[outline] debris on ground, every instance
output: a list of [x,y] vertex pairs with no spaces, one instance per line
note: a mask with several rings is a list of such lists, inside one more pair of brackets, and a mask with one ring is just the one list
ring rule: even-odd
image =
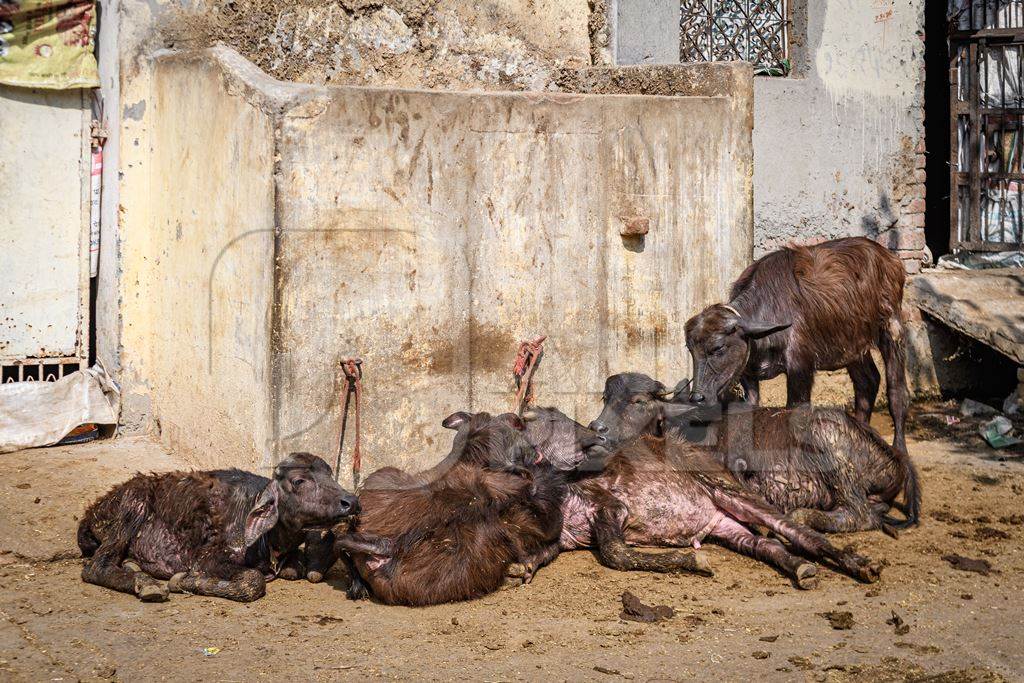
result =
[[969,398],[965,398],[960,406],[960,414],[964,417],[972,417],[993,416],[1000,412],[995,408],[984,403]]
[[614,669],[604,667],[600,666],[594,666],[593,669],[594,671],[608,675],[621,676],[623,675],[621,671]]
[[974,534],[974,539],[978,541],[1005,540],[1010,539],[1011,535],[1005,531],[988,526],[982,526],[975,529]]
[[213,656],[217,654],[221,651],[220,647],[211,646],[207,647],[201,648],[200,652],[206,657]]
[[751,656],[755,659],[761,660],[766,659],[770,657],[770,653],[762,650],[758,650],[753,652]]
[[956,554],[947,554],[940,558],[949,563],[953,568],[961,571],[978,573],[987,576],[993,571],[992,565],[986,559],[977,559],[969,558]]
[[891,611],[891,618],[886,621],[886,623],[893,626],[896,635],[905,635],[909,633],[910,627],[895,611]]
[[623,619],[647,623],[653,623],[669,619],[675,616],[675,611],[672,607],[665,605],[650,606],[641,602],[639,598],[628,591],[623,591],[621,598],[623,609],[619,617]]
[[1022,440],[1012,435],[1013,425],[1009,419],[1004,416],[1000,415],[985,423],[979,428],[979,432],[986,442],[992,447],[998,449],[1022,443]]
[[809,658],[800,656],[792,656],[788,658],[788,662],[800,670],[812,670],[816,667]]
[[903,649],[908,649],[920,655],[933,654],[938,654],[942,652],[942,649],[933,645],[923,645],[900,641],[894,643],[895,647]]
[[854,624],[853,616],[851,612],[847,611],[831,611],[827,612],[820,612],[818,615],[828,620],[832,628],[836,630],[848,630],[852,628]]
[[767,636],[763,636],[758,639],[763,642],[773,643],[777,641],[779,637],[778,635],[771,635]]

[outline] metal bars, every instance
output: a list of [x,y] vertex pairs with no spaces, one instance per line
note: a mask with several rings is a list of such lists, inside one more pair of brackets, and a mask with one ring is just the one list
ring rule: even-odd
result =
[[791,70],[788,58],[788,10],[786,0],[680,0],[680,62],[741,60],[753,63],[758,74],[785,75]]
[[1024,241],[1024,126],[1024,0],[962,0],[950,11],[951,33],[950,96],[951,100],[951,150],[950,245],[953,250],[992,251],[1019,249]]

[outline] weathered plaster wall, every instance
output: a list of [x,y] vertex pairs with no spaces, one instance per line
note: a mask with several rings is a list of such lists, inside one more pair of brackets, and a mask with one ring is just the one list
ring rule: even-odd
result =
[[[551,335],[537,385],[538,398],[584,417],[594,414],[605,375],[629,368],[669,376],[685,370],[689,359],[681,342],[686,313],[718,298],[750,257],[750,71],[742,65],[713,67],[735,75],[713,81],[738,84],[739,108],[724,91],[710,97],[674,97],[457,93],[300,85],[275,82],[223,47],[211,53],[161,55],[150,95],[150,241],[137,271],[139,292],[150,305],[136,307],[138,336],[156,418],[171,445],[200,465],[236,463],[264,468],[290,449],[333,454],[340,422],[338,359],[353,353],[366,358],[364,422],[367,471],[386,464],[420,467],[433,461],[448,441],[438,422],[453,409],[505,410],[510,404],[510,368],[518,340],[541,332]],[[647,219],[651,232],[643,239],[619,236],[625,220]],[[203,338],[211,300],[214,334]],[[199,116],[213,125],[195,130]]]
[[924,241],[923,52],[923,0],[897,0],[875,3],[852,0],[829,0],[805,3],[806,40],[796,58],[794,75],[784,78],[761,77],[755,78],[754,175],[756,256],[792,241],[865,234],[900,252],[911,272],[919,270]]
[[151,217],[146,229],[149,236],[139,283],[144,300],[137,322],[141,339],[148,347],[145,377],[163,442],[172,450],[207,466],[258,467],[267,457],[270,440],[270,323],[273,291],[275,207],[274,180],[274,135],[271,121],[260,106],[241,97],[226,97],[220,68],[208,62],[197,62],[182,70],[158,61],[147,106],[154,108],[150,132],[150,181]]
[[[923,21],[924,0],[817,0],[790,0],[790,54],[794,72],[789,77],[755,77],[754,170],[755,253],[756,257],[790,242],[803,243],[851,235],[867,235],[900,252],[910,273],[919,271],[924,241],[924,182],[923,107],[924,64]],[[671,16],[678,18],[679,0],[639,0],[615,5],[614,50],[618,64],[678,62],[679,35]]]

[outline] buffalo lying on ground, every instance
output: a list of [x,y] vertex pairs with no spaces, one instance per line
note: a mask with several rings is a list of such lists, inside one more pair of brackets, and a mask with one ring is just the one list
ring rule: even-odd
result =
[[538,455],[524,436],[524,425],[517,416],[456,413],[445,420],[445,426],[457,429],[454,451],[437,466],[421,474],[410,474],[389,466],[369,475],[360,496],[362,512],[350,530],[337,529],[335,538],[322,541],[333,545],[334,552],[323,562],[323,554],[313,543],[309,550],[317,574],[321,576],[339,553],[347,560],[351,581],[349,596],[356,599],[370,594],[385,604],[426,605],[477,598],[501,587],[512,564],[535,569],[556,557],[561,526],[561,507],[566,487],[564,474]]
[[[704,553],[692,549],[663,553],[641,552],[630,546],[662,546],[699,549],[701,542],[710,538],[729,548],[777,567],[803,589],[817,586],[817,567],[799,556],[829,561],[846,574],[865,582],[877,581],[881,566],[853,552],[834,547],[823,535],[804,525],[787,519],[758,495],[743,489],[730,472],[707,449],[673,437],[662,438],[646,435],[619,446],[598,465],[585,461],[570,482],[562,507],[563,527],[560,542],[562,551],[592,546],[601,562],[614,569],[665,572],[694,572],[709,575],[713,572]],[[766,527],[789,544],[755,534],[749,526]]]
[[86,561],[82,573],[84,581],[135,595],[146,601],[166,601],[169,589],[248,602],[264,596],[266,581],[275,577],[279,569],[290,568],[292,575],[307,528],[332,526],[358,511],[358,499],[333,481],[331,468],[320,458],[307,453],[293,453],[275,467],[272,479],[235,469],[227,470],[138,475],[114,488],[88,507],[78,529],[78,544]]
[[[610,443],[624,443],[642,434],[662,435],[669,433],[709,443],[714,457],[731,471],[741,484],[793,519],[825,533],[878,529],[891,533],[918,523],[921,494],[916,470],[908,454],[890,446],[871,428],[858,422],[842,410],[804,406],[796,409],[754,407],[742,404],[730,404],[724,411],[670,401],[665,385],[641,373],[623,373],[607,378],[603,398],[603,411],[589,426],[607,438]],[[907,519],[894,519],[886,513],[902,493]]]
[[906,452],[904,429],[908,401],[905,372],[904,329],[901,310],[905,276],[902,262],[886,248],[866,238],[846,238],[807,247],[790,247],[768,254],[749,266],[732,286],[729,303],[712,305],[686,322],[685,333],[695,372],[692,401],[716,403],[738,379],[743,386],[748,403],[759,403],[759,382],[786,373],[788,406],[810,403],[815,371],[846,369],[854,385],[857,420],[868,423],[881,378],[871,355],[872,347],[880,350],[885,366],[889,407],[894,423],[894,446]]

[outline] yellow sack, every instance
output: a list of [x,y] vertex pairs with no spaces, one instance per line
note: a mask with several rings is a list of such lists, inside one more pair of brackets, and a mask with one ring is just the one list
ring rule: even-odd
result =
[[0,0],[0,83],[18,86],[55,89],[99,87],[97,65],[94,55],[95,13],[94,0]]

